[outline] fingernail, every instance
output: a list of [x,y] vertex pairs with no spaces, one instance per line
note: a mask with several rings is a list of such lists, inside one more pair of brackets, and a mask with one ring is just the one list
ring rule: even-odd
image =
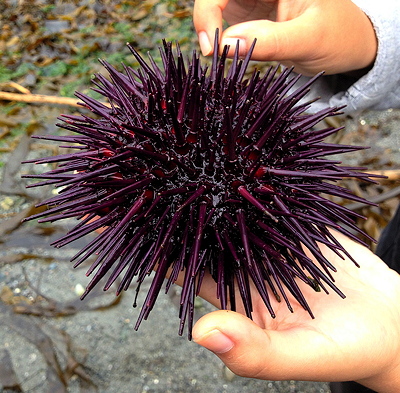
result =
[[208,37],[205,31],[201,31],[198,35],[200,47],[201,51],[204,56],[206,56],[210,55],[212,51],[212,47]]
[[232,340],[217,329],[214,329],[198,337],[193,337],[194,341],[207,349],[217,354],[222,354],[227,352],[233,348],[234,344]]
[[230,46],[231,51],[233,49],[235,50],[238,43],[239,43],[239,56],[245,56],[247,52],[246,42],[244,39],[236,38],[224,38],[222,41],[222,47],[226,46]]

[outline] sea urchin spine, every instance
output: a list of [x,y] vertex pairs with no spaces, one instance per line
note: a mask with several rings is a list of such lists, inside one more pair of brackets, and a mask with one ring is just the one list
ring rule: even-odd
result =
[[[332,272],[336,269],[321,253],[319,244],[323,244],[337,254],[351,257],[330,232],[330,227],[359,241],[353,232],[358,214],[334,203],[323,195],[333,195],[357,201],[362,200],[334,182],[350,176],[370,182],[370,177],[358,168],[344,167],[325,157],[342,152],[351,152],[362,148],[326,143],[323,139],[339,130],[334,128],[314,129],[315,125],[327,117],[337,114],[340,108],[327,108],[313,114],[306,113],[311,104],[303,100],[317,76],[301,87],[294,89],[299,76],[293,76],[291,69],[270,68],[263,77],[256,69],[247,80],[245,74],[252,51],[243,60],[238,57],[238,46],[231,66],[226,65],[227,46],[218,57],[218,37],[210,70],[201,64],[198,54],[194,52],[191,59],[185,60],[177,44],[176,52],[166,41],[161,49],[162,68],[151,59],[148,64],[133,48],[129,47],[139,64],[138,70],[124,65],[124,72],[118,71],[105,61],[101,61],[109,73],[110,80],[101,75],[95,75],[95,90],[108,99],[110,107],[81,93],[76,93],[83,106],[95,113],[95,117],[63,115],[59,126],[73,133],[67,136],[35,136],[39,138],[62,142],[72,153],[27,162],[59,164],[57,168],[41,175],[28,175],[24,177],[44,179],[30,187],[52,184],[61,189],[57,195],[39,204],[49,209],[29,218],[47,222],[74,217],[78,219],[76,226],[52,245],[60,247],[99,229],[104,230],[71,259],[77,267],[92,255],[97,257],[86,274],[94,274],[82,298],[103,278],[107,277],[105,291],[121,276],[116,294],[128,289],[135,277],[138,291],[147,275],[154,275],[136,325],[147,318],[163,285],[167,272],[166,291],[183,274],[180,315],[180,335],[187,319],[190,338],[193,321],[194,300],[200,289],[204,275],[210,273],[216,283],[216,296],[220,299],[221,307],[235,310],[237,288],[248,316],[253,315],[250,282],[254,284],[270,313],[275,316],[268,293],[284,299],[291,310],[288,292],[313,316],[298,284],[298,279],[327,291],[327,287],[344,296],[333,282]],[[318,262],[318,266],[305,253],[306,248]]]

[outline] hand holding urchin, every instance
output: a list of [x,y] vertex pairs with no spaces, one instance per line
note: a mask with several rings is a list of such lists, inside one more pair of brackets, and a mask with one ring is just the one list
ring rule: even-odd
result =
[[[356,200],[361,199],[334,183],[343,178],[353,177],[371,181],[368,175],[325,158],[339,152],[350,152],[361,148],[326,143],[323,139],[339,130],[334,128],[313,130],[313,126],[327,117],[337,114],[338,108],[328,108],[313,114],[305,113],[311,105],[303,100],[315,78],[293,92],[297,79],[288,68],[278,75],[277,68],[270,68],[263,77],[256,70],[247,81],[244,76],[251,54],[241,61],[237,54],[228,68],[226,61],[227,47],[219,58],[216,37],[216,49],[210,70],[202,65],[196,52],[185,62],[178,45],[175,56],[170,42],[161,49],[163,71],[151,60],[148,65],[133,48],[128,46],[141,66],[136,71],[127,65],[121,73],[103,60],[111,80],[96,74],[96,90],[110,101],[109,107],[81,93],[76,94],[97,117],[63,115],[61,127],[75,133],[69,136],[39,137],[67,143],[75,152],[34,161],[38,163],[59,162],[58,168],[41,175],[29,175],[25,177],[48,179],[34,185],[52,184],[62,188],[59,194],[43,202],[49,209],[28,219],[41,217],[40,222],[53,221],[73,217],[79,219],[77,225],[53,245],[59,248],[97,229],[105,229],[72,259],[76,267],[93,254],[97,255],[87,274],[95,273],[82,298],[107,274],[106,290],[121,276],[117,292],[128,289],[134,279],[138,281],[137,293],[143,280],[155,270],[147,297],[141,310],[136,327],[146,318],[154,305],[167,273],[166,290],[183,274],[180,316],[182,333],[186,317],[189,322],[189,337],[192,328],[194,302],[206,270],[214,278],[221,307],[235,310],[235,290],[237,286],[247,315],[252,316],[252,302],[249,287],[252,281],[273,318],[274,313],[267,291],[284,300],[290,308],[287,291],[313,316],[297,283],[297,279],[327,291],[327,286],[344,296],[334,284],[332,274],[335,268],[321,253],[319,243],[323,244],[335,253],[351,257],[330,232],[330,227],[357,240],[345,227],[361,232],[355,225],[357,214],[326,199],[325,194]],[[306,255],[312,255],[317,265]]]

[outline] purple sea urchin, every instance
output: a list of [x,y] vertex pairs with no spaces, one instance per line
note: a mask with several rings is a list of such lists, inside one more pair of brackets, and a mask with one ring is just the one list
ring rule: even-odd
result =
[[[57,168],[41,175],[28,175],[24,177],[44,179],[30,187],[52,184],[63,189],[57,195],[39,204],[49,206],[48,210],[28,218],[48,222],[74,217],[79,220],[76,226],[52,245],[61,247],[89,233],[102,228],[102,232],[71,259],[78,266],[92,255],[98,255],[86,274],[95,273],[82,298],[103,278],[107,277],[105,291],[121,276],[116,294],[127,289],[136,277],[138,293],[144,278],[156,270],[136,326],[149,315],[169,270],[166,291],[184,273],[180,314],[180,335],[187,319],[189,335],[192,327],[194,302],[207,269],[217,283],[217,295],[223,308],[235,309],[235,289],[238,288],[247,315],[251,317],[253,307],[248,284],[253,281],[270,313],[274,316],[267,289],[285,300],[290,310],[289,293],[312,315],[311,311],[297,284],[298,279],[327,291],[327,287],[344,296],[333,282],[332,272],[336,269],[322,254],[318,244],[322,243],[336,253],[350,256],[328,229],[333,228],[359,241],[347,228],[361,232],[354,224],[358,214],[334,203],[322,195],[333,195],[359,201],[358,197],[334,183],[349,176],[371,182],[369,176],[355,168],[344,167],[325,157],[341,152],[350,152],[362,148],[325,143],[323,139],[339,130],[334,128],[312,129],[322,120],[337,113],[340,108],[328,108],[314,114],[307,114],[310,104],[303,101],[315,79],[293,91],[299,76],[292,76],[290,68],[278,73],[278,68],[270,68],[263,77],[255,70],[248,80],[243,79],[252,52],[243,60],[238,59],[238,47],[230,67],[226,62],[227,47],[219,58],[216,49],[210,69],[202,65],[196,51],[190,60],[185,61],[178,45],[175,53],[171,43],[165,42],[160,51],[164,69],[159,68],[151,57],[149,64],[129,45],[131,51],[140,65],[136,70],[124,64],[124,72],[118,71],[105,61],[101,61],[109,73],[110,80],[98,74],[94,81],[97,91],[110,101],[109,107],[81,93],[75,94],[96,117],[63,115],[59,126],[75,134],[67,136],[35,136],[61,142],[76,152],[27,162],[59,163]],[[318,266],[306,255],[306,250],[312,254]]]

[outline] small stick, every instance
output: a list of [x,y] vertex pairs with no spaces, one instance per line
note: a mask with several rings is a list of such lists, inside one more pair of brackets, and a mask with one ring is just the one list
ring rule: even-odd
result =
[[400,169],[389,169],[387,170],[381,170],[369,171],[368,173],[370,174],[386,176],[387,178],[381,180],[396,180],[400,179]]
[[[0,100],[14,101],[21,102],[33,103],[42,104],[52,104],[65,105],[84,108],[84,106],[80,104],[78,98],[64,97],[52,96],[37,94],[26,94],[12,93],[0,91]],[[111,106],[107,103],[102,103],[107,106]]]
[[23,86],[17,83],[12,81],[7,81],[9,82],[0,83],[0,88],[7,87],[13,88],[20,92],[24,94],[31,94],[30,90],[29,90]]

